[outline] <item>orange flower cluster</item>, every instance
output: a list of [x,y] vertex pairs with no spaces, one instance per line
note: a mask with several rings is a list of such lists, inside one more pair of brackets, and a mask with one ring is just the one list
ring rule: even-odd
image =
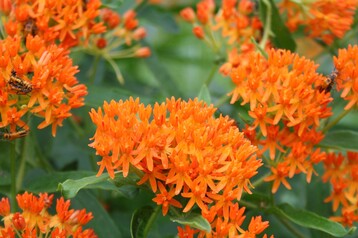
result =
[[55,136],[57,126],[61,126],[64,119],[71,116],[70,109],[81,107],[84,103],[84,97],[87,93],[86,86],[78,83],[74,75],[78,72],[77,67],[72,65],[72,61],[68,55],[68,51],[55,45],[47,46],[44,41],[37,36],[27,35],[26,46],[23,45],[20,37],[8,37],[0,42],[0,116],[1,114],[0,128],[8,128],[9,133],[16,133],[18,127],[28,131],[28,125],[21,119],[27,114],[32,114],[44,118],[44,121],[38,126],[39,130],[52,124],[52,135]]
[[304,1],[283,0],[278,7],[285,17],[287,26],[292,31],[296,31],[299,26],[304,26],[306,31],[311,38],[318,38],[329,45],[337,38],[342,38],[346,32],[350,29],[353,22],[356,8],[358,4],[357,0],[348,0],[344,1],[338,0],[326,0]]
[[[271,169],[273,174],[265,179],[268,181],[274,181],[272,192],[276,192],[281,182],[289,189],[291,188],[286,178],[291,178],[298,173],[306,173],[309,182],[314,171],[313,165],[325,159],[325,153],[312,147],[319,143],[323,136],[318,130],[320,119],[329,117],[332,109],[327,105],[332,99],[329,92],[319,90],[319,86],[327,79],[316,72],[317,66],[311,61],[285,50],[278,50],[270,49],[268,53],[268,59],[258,53],[252,53],[247,60],[232,71],[231,78],[237,87],[230,93],[232,96],[231,103],[241,100],[241,105],[249,104],[249,115],[253,120],[252,124],[246,128],[245,132],[254,144],[258,145],[260,149],[259,153],[263,155],[265,151],[269,151]],[[256,128],[260,133],[256,134]]]
[[102,22],[96,22],[96,19],[99,14],[99,7],[102,5],[100,0],[79,1],[75,0],[63,1],[47,1],[33,0],[25,1],[17,0],[12,2],[12,7],[10,11],[6,11],[6,9],[2,8],[9,16],[5,25],[6,32],[9,36],[22,35],[25,39],[28,34],[33,36],[37,35],[44,39],[47,44],[57,43],[63,47],[72,47],[81,44],[85,44],[91,35],[102,33],[106,30]]
[[347,152],[346,156],[341,154],[329,153],[324,163],[325,172],[322,178],[325,183],[329,181],[332,187],[331,195],[325,199],[325,202],[332,202],[333,207],[333,211],[337,211],[338,208],[341,207],[340,212],[340,216],[332,217],[332,219],[341,223],[346,226],[352,227],[354,222],[358,222],[358,152]]
[[[215,2],[212,0],[202,0],[197,5],[196,13],[192,8],[186,8],[181,11],[181,17],[194,25],[193,32],[199,39],[203,39],[211,45],[215,52],[220,50],[220,43],[223,43],[227,49],[228,61],[220,67],[220,72],[225,75],[228,75],[232,69],[238,65],[240,61],[244,59],[248,53],[253,51],[255,48],[254,44],[251,42],[251,38],[260,39],[262,34],[262,24],[259,19],[254,13],[255,7],[255,2],[248,0],[223,0],[222,4],[217,13],[214,12],[215,8]],[[216,40],[213,31],[221,30],[221,39],[219,43]]]
[[70,205],[70,200],[65,201],[63,198],[57,199],[56,206],[56,215],[51,215],[48,211],[52,204],[53,196],[46,193],[42,194],[38,197],[26,192],[25,193],[16,197],[18,205],[22,210],[22,212],[10,213],[10,206],[8,198],[2,198],[0,201],[0,216],[3,217],[4,227],[0,227],[0,237],[3,238],[15,237],[18,235],[24,238],[43,237],[59,237],[64,238],[70,236],[76,238],[96,238],[97,236],[92,229],[83,229],[83,226],[87,224],[93,217],[92,213],[86,213],[86,209],[79,210],[69,209]]
[[[97,48],[105,50],[107,55],[111,58],[117,58],[140,57],[149,57],[151,53],[149,47],[140,47],[139,41],[146,37],[146,31],[144,27],[139,27],[139,22],[136,16],[136,12],[133,10],[129,10],[122,15],[122,16],[108,8],[101,9],[100,15],[103,21],[109,30],[104,37],[100,37],[97,41]],[[134,41],[135,45],[133,47],[132,45]]]
[[358,57],[357,59],[358,51],[358,46],[356,45],[353,46],[349,45],[347,49],[340,49],[337,57],[334,57],[334,64],[337,71],[337,76],[335,79],[337,87],[337,90],[342,91],[341,96],[344,100],[348,101],[348,103],[344,109],[347,110],[358,106]]
[[[179,99],[167,99],[165,103],[145,106],[138,101],[131,98],[129,100],[116,102],[104,103],[103,108],[96,110],[92,109],[90,113],[91,119],[97,127],[90,146],[96,149],[96,153],[101,156],[99,175],[106,169],[111,178],[115,178],[115,171],[122,171],[125,178],[131,170],[137,171],[141,178],[138,184],[149,183],[152,190],[157,196],[152,200],[162,207],[162,213],[166,214],[171,206],[182,208],[182,204],[174,197],[178,196],[187,201],[182,212],[189,212],[195,206],[199,207],[203,215],[211,224],[213,229],[212,234],[220,237],[237,235],[245,232],[240,227],[244,219],[242,215],[244,208],[239,208],[235,201],[240,199],[243,191],[250,193],[250,178],[254,176],[261,165],[261,161],[256,159],[255,153],[257,148],[249,142],[228,117],[220,117],[216,119],[212,116],[216,109],[196,99],[186,102]],[[262,222],[260,218],[255,218],[253,228],[247,231],[253,236],[260,233],[268,226],[268,222]],[[206,232],[200,231],[201,238]]]

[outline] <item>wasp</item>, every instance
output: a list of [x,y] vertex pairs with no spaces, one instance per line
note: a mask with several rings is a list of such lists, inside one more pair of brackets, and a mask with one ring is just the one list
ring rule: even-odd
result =
[[23,28],[23,32],[25,40],[27,36],[27,35],[32,34],[30,35],[35,36],[37,34],[38,30],[38,28],[37,28],[35,20],[32,18],[28,18],[25,22]]
[[319,92],[323,92],[327,93],[331,91],[335,83],[335,80],[338,75],[338,71],[336,70],[334,70],[329,76],[325,77],[325,79],[323,83],[323,85],[318,86],[318,88]]
[[13,90],[16,94],[20,94],[23,95],[31,92],[32,90],[32,84],[24,80],[17,76],[16,72],[13,69],[12,71],[9,80],[8,79],[7,83],[11,90]]
[[28,135],[29,131],[30,130],[23,129],[18,131],[12,132],[0,132],[0,138],[6,140],[13,140],[15,139],[24,137]]

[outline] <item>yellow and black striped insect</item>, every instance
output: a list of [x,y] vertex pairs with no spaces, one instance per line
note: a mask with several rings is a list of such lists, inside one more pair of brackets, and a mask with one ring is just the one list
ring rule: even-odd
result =
[[1,132],[0,130],[0,139],[9,140],[13,140],[15,139],[24,137],[28,135],[29,134],[29,130],[24,129],[14,132]]
[[17,76],[16,72],[13,69],[12,71],[9,79],[7,82],[8,87],[17,94],[23,95],[26,94],[30,93],[32,91],[32,87],[31,83],[24,80]]
[[329,76],[325,77],[325,80],[323,84],[319,86],[318,87],[319,92],[323,92],[327,93],[331,91],[335,83],[335,80],[338,75],[338,71],[336,70],[334,70]]

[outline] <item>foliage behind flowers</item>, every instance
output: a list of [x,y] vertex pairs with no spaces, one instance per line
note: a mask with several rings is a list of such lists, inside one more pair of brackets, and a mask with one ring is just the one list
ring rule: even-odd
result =
[[[65,0],[0,0],[0,216],[0,237],[274,237],[356,237],[354,230],[358,221],[357,148],[358,65],[357,30],[357,1],[321,0],[298,1],[248,0],[139,0],[135,1]],[[54,197],[58,197],[55,208],[50,208]]]

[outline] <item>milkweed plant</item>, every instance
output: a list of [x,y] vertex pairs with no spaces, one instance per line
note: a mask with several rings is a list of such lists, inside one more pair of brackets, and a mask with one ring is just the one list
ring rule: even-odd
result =
[[234,238],[313,237],[357,237],[358,205],[358,0],[322,0],[136,0],[130,1],[86,0],[0,0],[0,238],[60,238],[183,237]]

